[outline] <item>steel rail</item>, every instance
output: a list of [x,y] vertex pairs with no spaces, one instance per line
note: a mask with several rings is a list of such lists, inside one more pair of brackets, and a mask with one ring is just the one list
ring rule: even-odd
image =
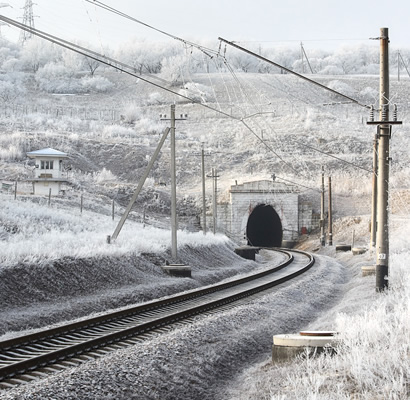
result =
[[177,295],[164,299],[152,301],[138,306],[82,321],[68,324],[55,328],[0,342],[0,382],[64,360],[137,336],[217,308],[283,283],[301,274],[310,268],[314,263],[314,257],[308,253],[292,250],[292,253],[301,255],[309,261],[304,261],[302,266],[296,266],[294,271],[277,278],[269,276],[293,263],[295,259],[290,251],[276,250],[287,255],[288,259],[277,266],[258,273],[249,275],[233,281],[219,284]]

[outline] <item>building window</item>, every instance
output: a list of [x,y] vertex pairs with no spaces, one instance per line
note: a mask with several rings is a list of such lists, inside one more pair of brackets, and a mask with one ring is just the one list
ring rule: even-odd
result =
[[42,159],[41,164],[41,169],[53,169],[53,161],[43,161]]

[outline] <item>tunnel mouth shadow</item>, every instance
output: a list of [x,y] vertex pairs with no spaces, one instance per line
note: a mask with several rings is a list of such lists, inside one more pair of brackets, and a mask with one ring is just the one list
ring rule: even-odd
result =
[[248,219],[246,230],[246,234],[248,242],[248,245],[264,247],[281,247],[283,235],[282,223],[279,216],[272,206],[265,204],[258,204],[253,210]]

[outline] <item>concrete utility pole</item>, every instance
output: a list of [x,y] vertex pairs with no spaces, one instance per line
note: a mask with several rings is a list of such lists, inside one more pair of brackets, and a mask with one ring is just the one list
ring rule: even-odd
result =
[[[372,197],[371,214],[371,218],[370,237],[371,235],[370,244],[370,252],[372,252],[376,245],[376,237],[377,215],[377,179],[378,157],[378,134],[375,135],[373,142],[373,164],[372,187]],[[371,120],[375,120],[372,115],[371,113]]]
[[171,226],[172,244],[171,255],[173,260],[177,260],[177,224],[176,201],[176,158],[175,135],[175,105],[171,105]]
[[331,178],[329,175],[328,180],[328,238],[329,236],[328,242],[329,246],[333,246],[332,223],[332,189]]
[[[376,248],[377,252],[376,277],[376,290],[381,291],[388,287],[389,243],[388,214],[389,167],[390,160],[389,149],[389,145],[391,130],[390,125],[386,124],[381,124],[379,131],[378,172],[377,211],[377,229]],[[380,121],[384,122],[389,120],[389,103],[390,99],[389,90],[389,60],[388,45],[389,41],[388,32],[388,28],[381,28],[380,33],[380,97],[379,101],[380,109]]]
[[395,107],[393,122],[389,120],[389,104],[390,100],[389,87],[389,58],[388,45],[389,41],[388,32],[388,28],[380,28],[380,55],[380,98],[379,102],[380,108],[380,121],[369,121],[368,125],[377,125],[379,142],[378,149],[377,199],[376,253],[377,258],[376,267],[376,291],[382,291],[388,288],[389,245],[389,238],[388,213],[389,204],[388,200],[389,188],[390,144],[391,130],[391,126],[395,124],[400,124],[403,122],[397,120],[397,111]]
[[214,235],[216,233],[217,221],[217,177],[218,179],[217,170],[214,168],[212,168],[213,188],[213,231]]
[[321,195],[321,208],[320,229],[320,241],[322,246],[325,246],[325,210],[324,212],[325,206],[325,187],[324,180],[325,182],[324,173],[324,166],[322,166],[322,174]]
[[205,163],[204,158],[205,160],[204,147],[204,142],[202,145],[201,157],[202,187],[202,197],[203,217],[203,234],[206,235],[206,205],[205,178]]

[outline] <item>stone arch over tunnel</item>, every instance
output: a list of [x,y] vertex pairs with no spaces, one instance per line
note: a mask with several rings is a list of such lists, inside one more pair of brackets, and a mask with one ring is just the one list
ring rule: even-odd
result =
[[282,225],[280,218],[272,206],[264,204],[258,204],[253,210],[248,219],[246,229],[246,233],[248,244],[252,246],[271,247],[280,247],[282,243],[283,232]]

